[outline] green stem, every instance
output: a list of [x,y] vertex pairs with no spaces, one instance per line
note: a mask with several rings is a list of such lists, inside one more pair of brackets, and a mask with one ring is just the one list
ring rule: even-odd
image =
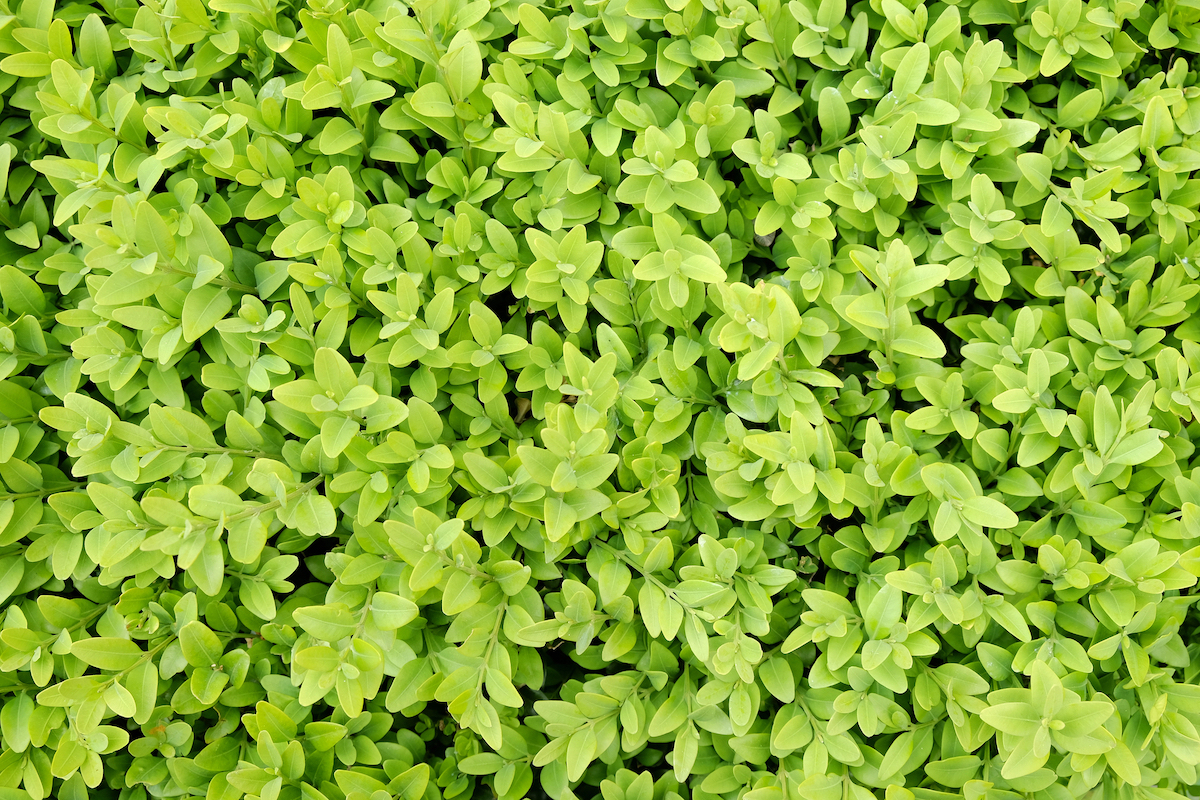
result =
[[475,695],[479,695],[485,682],[488,664],[491,654],[498,642],[499,634],[509,598],[505,596],[498,609],[495,623],[484,652],[482,667],[479,671],[475,691]]
[[[278,499],[249,507],[244,511],[224,518],[224,526],[227,530],[231,523],[254,517],[277,508],[291,500],[316,487],[326,477],[322,475],[299,486],[287,494],[282,501]],[[194,535],[209,530],[218,524],[218,520],[212,520],[206,524],[193,526],[190,532]],[[145,525],[135,528],[141,530],[162,530],[171,526],[155,525]]]
[[[258,289],[254,287],[234,281],[219,276],[211,279],[210,282],[216,285],[237,290],[249,294],[257,295]],[[194,278],[197,274],[168,265],[159,265],[159,269],[169,274],[174,274]]]
[[[861,127],[846,136],[832,143],[816,148],[813,152],[816,154],[822,154],[839,149],[859,136],[864,128]],[[907,104],[902,104],[881,116],[880,118],[871,121],[871,125],[874,126],[880,125],[890,117],[906,107]]]
[[87,109],[83,108],[77,108],[78,114],[89,121],[94,127],[99,128],[101,132],[122,143],[127,144],[135,148],[148,155],[152,154],[151,149],[144,145],[133,142],[128,142],[122,139],[113,129],[108,126],[103,124],[96,115]]
[[275,458],[278,454],[269,453],[264,451],[219,447],[201,447],[158,445],[148,448],[147,452],[165,451],[188,452],[203,454],[225,454],[258,458]]
[[680,605],[683,610],[701,622],[710,621],[696,610],[677,597],[673,587],[669,587],[626,555],[624,551],[617,549],[605,542],[594,539],[591,544],[607,551],[636,571],[646,580],[660,589],[669,598]]
[[110,674],[105,682],[100,686],[105,690],[116,682],[141,666],[151,659],[160,652],[177,640],[177,636],[173,635],[167,637],[160,643],[153,648],[147,651],[132,665],[118,672]]
[[[8,500],[16,500],[37,497],[44,497],[64,491],[71,491],[65,488],[63,489],[46,490],[16,493],[6,493],[0,494],[0,502]],[[82,484],[73,484],[77,486]]]
[[1008,463],[1019,448],[1020,439],[1018,434],[1023,427],[1029,413],[1028,411],[1021,414],[1013,424],[1010,436],[1010,440],[1005,459],[994,469],[988,473],[986,480],[982,481],[986,485],[996,478],[1002,471],[1006,470]]

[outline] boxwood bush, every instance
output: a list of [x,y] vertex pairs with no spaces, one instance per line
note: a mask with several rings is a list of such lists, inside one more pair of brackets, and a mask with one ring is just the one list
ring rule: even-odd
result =
[[1200,319],[1200,4],[1195,0],[578,0],[0,0],[0,800],[457,800],[1184,800],[1200,787],[1200,593]]

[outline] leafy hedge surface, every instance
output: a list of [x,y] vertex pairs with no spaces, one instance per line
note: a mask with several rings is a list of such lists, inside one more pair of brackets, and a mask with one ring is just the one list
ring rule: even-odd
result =
[[411,0],[312,0],[303,9],[270,0],[9,0],[0,19],[3,181],[0,358],[0,800],[101,798],[741,800],[1179,800],[1200,783],[1200,657],[1194,589],[1200,576],[1200,478],[1194,466],[1200,404],[1200,75],[1200,5],[1194,0],[949,0],[759,0]]

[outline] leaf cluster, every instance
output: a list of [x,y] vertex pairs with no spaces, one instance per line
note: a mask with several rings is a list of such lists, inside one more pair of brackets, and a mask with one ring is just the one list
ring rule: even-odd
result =
[[1186,800],[1200,787],[1200,455],[1200,6],[1193,0],[356,0],[9,0],[0,3],[0,625],[0,800],[540,800]]

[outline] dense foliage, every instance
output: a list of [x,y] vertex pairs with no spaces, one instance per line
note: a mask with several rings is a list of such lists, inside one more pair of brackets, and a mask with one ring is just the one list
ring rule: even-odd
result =
[[94,0],[0,0],[0,616],[0,799],[517,800],[1182,800],[1200,786],[1200,593],[1200,264],[1200,6],[1191,0],[426,0]]

